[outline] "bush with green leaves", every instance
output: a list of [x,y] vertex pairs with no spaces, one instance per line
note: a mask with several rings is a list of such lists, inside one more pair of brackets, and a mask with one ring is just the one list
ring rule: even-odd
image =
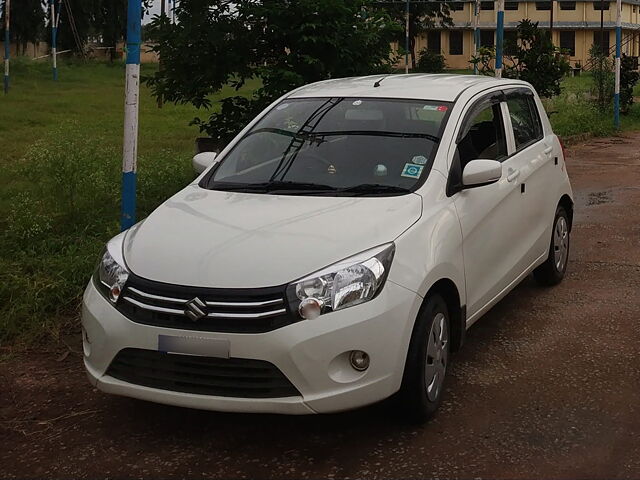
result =
[[614,60],[607,55],[602,53],[600,48],[596,45],[593,45],[590,50],[590,56],[591,72],[593,80],[592,98],[594,103],[599,110],[604,112],[611,109],[615,87],[615,83]]
[[[517,26],[515,39],[505,40],[504,51],[509,53],[504,55],[502,76],[506,78],[516,78],[529,82],[536,90],[541,97],[552,97],[560,94],[562,80],[570,72],[570,64],[562,54],[560,49],[553,44],[547,31],[540,29],[537,23],[524,18]],[[492,76],[495,57],[495,49],[481,49],[478,54],[471,59],[470,63],[478,66],[479,73]]]
[[418,72],[425,73],[442,73],[447,67],[445,59],[442,54],[431,51],[424,47],[419,54],[419,58],[416,69]]
[[633,103],[634,99],[633,91],[635,86],[640,79],[640,75],[634,67],[634,59],[624,54],[623,53],[621,60],[620,92],[620,102],[621,112],[624,114],[628,114]]
[[[19,162],[6,165],[8,176],[18,180],[0,192],[0,202],[7,211],[6,217],[0,221],[0,325],[0,342],[22,336],[30,338],[48,333],[56,335],[63,323],[75,320],[81,294],[95,266],[100,251],[108,239],[119,231],[119,207],[121,176],[121,154],[99,138],[87,137],[75,125],[64,125],[33,145]],[[141,219],[166,198],[187,184],[194,177],[188,159],[179,162],[171,151],[150,158],[140,157],[138,208]]]

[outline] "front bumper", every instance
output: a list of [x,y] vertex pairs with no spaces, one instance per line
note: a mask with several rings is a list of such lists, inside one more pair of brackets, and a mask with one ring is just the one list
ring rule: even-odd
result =
[[[381,293],[373,301],[322,316],[312,321],[301,321],[273,331],[257,334],[216,333],[155,327],[132,322],[115,309],[90,282],[84,294],[82,313],[84,362],[89,379],[93,385],[105,392],[161,403],[201,409],[236,412],[253,412],[299,414],[336,412],[370,404],[390,396],[399,389],[413,325],[422,301],[420,296],[388,280]],[[146,387],[122,381],[105,374],[117,353],[124,348],[158,350],[159,335],[177,336],[229,341],[230,357],[264,360],[274,364],[300,392],[301,396],[276,398],[236,398],[185,393]],[[364,372],[357,372],[348,364],[348,352],[358,349],[367,352],[371,360],[369,368]]]

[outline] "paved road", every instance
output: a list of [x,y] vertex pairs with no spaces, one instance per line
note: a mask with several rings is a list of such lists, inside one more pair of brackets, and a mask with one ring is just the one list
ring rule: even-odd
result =
[[388,403],[341,415],[305,417],[220,414],[168,407],[105,395],[93,390],[84,378],[78,355],[61,360],[51,353],[20,355],[0,366],[0,477],[115,478],[268,478],[408,478],[412,477],[573,478],[640,478],[640,208],[640,134],[617,139],[596,140],[570,150],[569,169],[578,202],[568,276],[559,288],[541,289],[528,279],[470,330],[464,350],[455,357],[442,410],[435,420],[420,429],[398,423]]

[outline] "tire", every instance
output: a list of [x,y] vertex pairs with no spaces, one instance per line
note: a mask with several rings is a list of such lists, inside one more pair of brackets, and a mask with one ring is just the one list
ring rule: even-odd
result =
[[450,351],[450,332],[449,313],[446,304],[440,295],[434,294],[427,299],[416,321],[409,347],[401,389],[398,395],[398,399],[403,417],[411,423],[422,424],[434,416],[441,402]]
[[553,286],[559,284],[564,277],[567,267],[569,257],[570,239],[570,234],[569,219],[565,210],[562,206],[558,206],[554,219],[548,256],[544,263],[535,269],[533,273],[535,280],[540,284],[544,286]]

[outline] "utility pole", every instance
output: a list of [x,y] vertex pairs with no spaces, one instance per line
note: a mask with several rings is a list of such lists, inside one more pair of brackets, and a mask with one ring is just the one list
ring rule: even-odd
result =
[[502,74],[503,62],[503,52],[504,30],[504,0],[497,0],[498,11],[497,12],[496,48],[495,73],[495,77],[501,78]]
[[9,77],[10,47],[10,0],[5,0],[5,27],[4,50],[4,94],[8,94],[9,90]]
[[604,52],[604,0],[600,0],[600,44],[599,49],[600,47],[600,53],[608,57],[609,55],[609,51]]
[[410,23],[410,0],[406,0],[405,24],[405,74],[409,74],[409,65],[408,61],[409,57],[410,31],[409,33]]
[[553,45],[553,34],[554,14],[554,7],[555,3],[554,0],[550,0],[550,14],[549,29],[550,39]]
[[620,129],[620,88],[621,66],[621,8],[622,10],[621,0],[617,0],[616,5],[616,40],[615,63],[615,76],[614,111],[614,124],[616,129]]
[[[480,0],[475,0],[473,8],[474,8],[474,16],[473,20],[474,32],[473,55],[474,57],[477,56],[480,45],[480,37],[479,20],[480,4]],[[478,73],[478,67],[477,63],[474,63],[474,74],[477,75]]]
[[140,61],[141,26],[142,9],[141,0],[128,0],[127,23],[127,40],[125,99],[123,150],[121,221],[121,230],[125,230],[135,224],[136,218],[136,186],[137,164],[138,120]]
[[57,81],[58,77],[57,64],[57,26],[55,8],[55,0],[49,0],[50,6],[50,12],[51,34],[51,46],[52,66],[53,80]]
[[[160,0],[161,4],[161,19],[164,23],[166,13],[165,8],[166,4],[166,0]],[[163,97],[161,93],[158,96],[157,102],[158,108],[162,108],[163,106]],[[163,69],[162,60],[161,56],[160,55],[158,64],[158,68],[160,71]]]

